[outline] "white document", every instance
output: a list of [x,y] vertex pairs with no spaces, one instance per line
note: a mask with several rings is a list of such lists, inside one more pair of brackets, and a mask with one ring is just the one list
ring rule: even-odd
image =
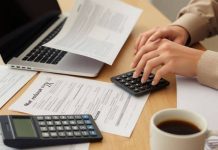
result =
[[103,82],[80,78],[68,76],[54,74],[44,73],[40,73],[40,74],[30,87],[26,91],[10,108],[12,110],[37,115],[44,114],[77,114],[88,113],[92,115],[101,131],[107,132],[123,136],[129,137],[138,119],[146,101],[149,95],[140,98],[129,95],[129,94],[121,89],[110,83]]
[[93,58],[111,65],[115,59],[128,37],[134,26],[142,11],[142,10],[132,6],[120,1],[114,0],[76,0],[74,7],[70,15],[61,31],[55,38],[45,45],[46,46],[81,55]]
[[[89,143],[86,143],[82,144],[76,144],[72,145],[56,146],[44,147],[40,148],[36,148],[26,149],[27,150],[88,150],[89,148]],[[2,135],[2,133],[0,133],[0,150],[17,150],[17,149],[9,147],[5,145],[4,146]]]
[[0,108],[17,92],[33,77],[36,73],[37,72],[29,71],[23,71],[19,70],[11,69],[6,66],[2,65],[0,65]]
[[190,78],[186,78],[178,76],[177,79],[177,106],[178,108],[187,109],[198,113],[205,117],[208,123],[209,129],[214,130],[218,130],[218,116],[217,118],[218,110],[218,90],[213,89],[209,87],[204,86],[199,83],[198,83],[197,79]]

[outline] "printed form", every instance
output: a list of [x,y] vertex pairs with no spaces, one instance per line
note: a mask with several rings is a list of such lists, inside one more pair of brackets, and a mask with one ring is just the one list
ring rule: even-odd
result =
[[58,35],[44,46],[50,47],[77,54],[92,58],[106,63],[112,65],[113,62],[124,44],[137,21],[142,11],[141,9],[132,6],[120,1],[114,0],[76,0],[74,7],[72,11],[66,21],[62,29]]
[[37,73],[33,71],[27,71],[11,69],[6,66],[2,65],[0,65],[0,108],[15,94]]
[[87,113],[92,115],[96,122],[100,130],[106,132],[123,136],[130,137],[131,134],[143,108],[148,97],[148,95],[141,97],[135,97],[122,90],[111,83],[102,82],[75,77],[54,74],[44,73],[40,73],[33,83],[26,91],[9,109],[16,111],[23,112],[36,115],[55,114],[78,114]]

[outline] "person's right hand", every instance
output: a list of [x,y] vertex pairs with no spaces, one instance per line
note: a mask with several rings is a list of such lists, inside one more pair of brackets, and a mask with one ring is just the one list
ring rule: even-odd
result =
[[164,38],[182,45],[185,45],[189,37],[189,35],[188,31],[184,28],[180,26],[172,25],[168,25],[170,26],[162,27],[157,27],[149,30],[140,34],[136,41],[134,48],[135,54],[140,50],[140,48],[148,42],[150,41],[151,42],[156,41],[158,39],[162,39]]
[[204,51],[199,50],[178,44],[174,42],[170,41],[166,39],[162,39],[154,42],[150,42],[144,46],[143,45],[143,49],[138,52],[135,56],[131,67],[135,69],[133,76],[133,78],[137,78],[143,71],[143,75],[140,82],[144,83],[147,79],[150,73],[154,70],[156,70],[155,76],[153,80],[152,85],[156,85],[163,76],[169,73],[171,73],[188,77],[192,77],[197,75],[197,66],[200,59]]

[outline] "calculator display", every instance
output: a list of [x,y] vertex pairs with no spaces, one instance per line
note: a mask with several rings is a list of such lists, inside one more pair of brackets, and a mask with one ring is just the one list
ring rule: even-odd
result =
[[29,118],[12,118],[12,119],[14,126],[17,137],[37,137],[37,136],[32,120]]

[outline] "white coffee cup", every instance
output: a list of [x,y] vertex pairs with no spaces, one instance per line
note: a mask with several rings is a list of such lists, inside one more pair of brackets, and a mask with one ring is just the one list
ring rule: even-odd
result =
[[[164,109],[154,114],[151,119],[150,124],[150,142],[151,150],[203,150],[204,148],[205,142],[208,137],[213,135],[217,136],[218,134],[218,133],[214,131],[214,132],[208,130],[207,122],[206,122],[205,118],[198,114],[187,110],[177,109]],[[159,124],[166,121],[170,121],[171,120],[176,120],[185,121],[190,123],[194,125],[200,129],[200,131],[196,133],[187,135],[180,135],[169,133],[158,128]]]

